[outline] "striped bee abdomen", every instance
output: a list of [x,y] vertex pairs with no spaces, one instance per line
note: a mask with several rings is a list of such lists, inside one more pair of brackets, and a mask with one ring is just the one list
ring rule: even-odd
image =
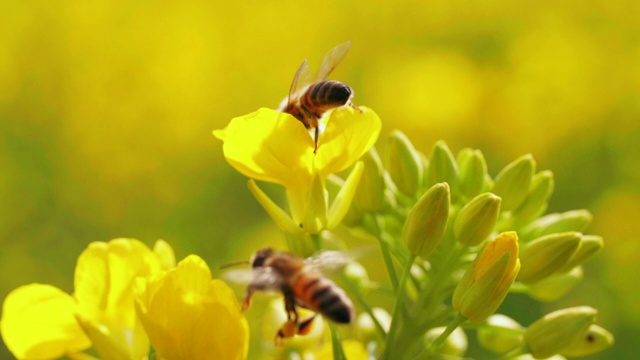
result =
[[348,298],[343,290],[330,280],[315,273],[301,273],[293,287],[294,292],[299,300],[301,300],[306,306],[312,310],[320,313],[327,318],[337,323],[350,323],[353,319],[353,305],[350,299]]
[[333,80],[321,81],[310,85],[300,99],[301,104],[311,111],[315,115],[319,117],[327,110],[347,104],[353,94],[351,87],[341,82]]

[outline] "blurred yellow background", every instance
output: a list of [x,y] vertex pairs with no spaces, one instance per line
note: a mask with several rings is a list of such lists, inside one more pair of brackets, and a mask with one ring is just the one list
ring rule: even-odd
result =
[[[213,268],[227,261],[244,259],[260,245],[282,241],[273,224],[247,191],[246,180],[223,161],[221,143],[210,135],[213,129],[224,127],[231,118],[265,107],[276,107],[286,94],[295,71],[304,57],[317,69],[325,52],[343,41],[352,40],[351,52],[332,75],[355,88],[355,103],[374,108],[384,122],[382,138],[394,128],[406,132],[419,150],[428,153],[435,140],[444,139],[455,153],[466,145],[482,149],[493,175],[516,156],[532,152],[540,169],[551,169],[557,177],[550,212],[588,207],[596,216],[590,232],[605,236],[606,247],[586,268],[585,281],[563,301],[527,311],[545,311],[571,305],[591,305],[600,309],[599,322],[615,334],[617,345],[593,359],[628,358],[637,352],[637,339],[640,334],[640,234],[640,2],[616,1],[518,2],[495,0],[475,4],[464,1],[332,1],[303,6],[300,2],[243,1],[154,1],[40,2],[9,0],[0,1],[0,299],[17,286],[34,282],[51,283],[71,293],[75,259],[90,241],[132,236],[150,244],[160,237],[173,244],[179,259],[192,252],[204,257]],[[0,345],[0,359],[11,357],[4,346]]]

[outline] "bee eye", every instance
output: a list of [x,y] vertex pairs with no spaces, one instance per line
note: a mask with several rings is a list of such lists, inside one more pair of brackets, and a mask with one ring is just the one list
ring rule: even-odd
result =
[[266,257],[260,256],[256,256],[253,261],[252,263],[252,267],[258,267],[263,266],[263,265],[265,258]]
[[257,252],[251,262],[251,266],[254,267],[259,267],[263,266],[265,261],[268,257],[272,255],[273,251],[271,248],[266,248]]

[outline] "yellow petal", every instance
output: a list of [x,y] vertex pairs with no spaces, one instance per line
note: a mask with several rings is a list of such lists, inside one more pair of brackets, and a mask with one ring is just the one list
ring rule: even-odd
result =
[[148,353],[149,345],[148,340],[135,314],[133,295],[133,283],[136,277],[150,275],[161,271],[161,266],[158,257],[145,244],[133,239],[116,239],[107,243],[103,242],[92,242],[79,257],[75,273],[75,292],[74,297],[77,299],[81,317],[88,323],[97,328],[104,327],[108,330],[108,334],[113,342],[118,343],[121,348],[128,350],[131,358],[140,358]]
[[195,255],[191,255],[178,264],[176,268],[160,276],[150,278],[145,281],[136,283],[136,308],[143,324],[160,358],[173,359],[245,359],[248,349],[248,325],[242,313],[234,293],[223,281],[211,279],[211,273],[205,262]]
[[176,266],[176,261],[174,252],[172,248],[166,241],[160,239],[154,244],[153,251],[158,258],[161,264],[162,270],[168,270]]
[[216,137],[224,141],[223,150],[225,158],[235,169],[250,178],[276,183],[288,188],[294,188],[311,183],[312,176],[313,140],[303,125],[291,115],[263,108],[253,113],[232,119],[228,126],[222,131],[213,131]]
[[381,121],[374,111],[365,107],[358,109],[346,106],[335,110],[330,114],[325,131],[320,137],[318,150],[314,160],[314,166],[320,174],[320,178],[325,178],[330,174],[339,172],[354,164],[377,140],[381,127]]
[[97,323],[95,323],[77,314],[76,318],[85,333],[92,341],[93,347],[101,356],[104,360],[123,360],[134,359],[140,360],[144,358],[138,356],[132,356],[126,343],[119,341],[118,337],[111,333],[110,329]]
[[5,343],[11,352],[19,359],[49,359],[58,358],[64,355],[80,351],[91,346],[90,341],[77,323],[74,314],[76,310],[76,303],[71,296],[52,286],[40,284],[30,284],[19,288],[11,292],[5,300],[3,307],[3,314],[0,323],[0,330]]

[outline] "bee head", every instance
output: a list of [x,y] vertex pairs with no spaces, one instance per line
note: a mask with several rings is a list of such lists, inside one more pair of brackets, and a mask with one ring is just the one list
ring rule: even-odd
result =
[[250,260],[251,266],[252,268],[264,266],[263,265],[266,259],[272,256],[274,252],[271,248],[267,247],[256,252],[252,257],[251,262]]

